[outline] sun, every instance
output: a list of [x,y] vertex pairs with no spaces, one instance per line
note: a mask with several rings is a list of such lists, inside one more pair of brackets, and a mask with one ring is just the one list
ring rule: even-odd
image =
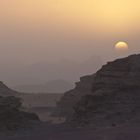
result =
[[128,48],[129,48],[127,43],[122,41],[119,41],[121,42],[117,42],[115,45],[115,49],[118,50],[122,51],[120,50],[124,51],[122,50],[128,50]]

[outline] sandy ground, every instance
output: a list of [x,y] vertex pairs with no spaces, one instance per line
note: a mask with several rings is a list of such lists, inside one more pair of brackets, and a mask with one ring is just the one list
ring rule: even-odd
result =
[[[98,129],[97,130],[89,128],[73,128],[66,126],[62,124],[49,124],[45,122],[33,127],[32,129],[16,131],[17,132],[12,132],[4,134],[0,134],[0,140],[140,140],[140,119],[138,118],[136,119],[131,121],[122,126]],[[26,99],[27,97],[27,103],[25,104],[32,104],[32,106],[31,111],[36,113],[40,116],[42,120],[47,121],[45,120],[50,120],[49,115],[48,107],[54,107],[57,99],[57,102],[60,98],[60,96],[55,97],[55,101],[53,96],[51,101],[50,99],[48,105],[48,101],[43,97],[47,95],[44,95],[38,98],[38,95],[33,97],[31,96],[27,96],[23,97]],[[41,97],[41,102],[40,100]]]
[[41,125],[37,128],[33,130],[23,131],[16,133],[14,134],[16,135],[6,136],[2,136],[1,135],[0,140],[140,140],[140,126],[136,123],[133,124],[111,128],[106,128],[98,130],[91,129],[87,128],[80,128],[78,129],[74,128],[66,127],[62,125],[51,125],[45,124]]
[[58,121],[58,118],[53,117],[50,115],[54,110],[58,101],[60,100],[63,95],[64,94],[56,94],[58,93],[54,94],[55,93],[49,94],[44,94],[46,93],[42,94],[41,93],[39,94],[22,94],[21,93],[20,98],[22,98],[23,104],[23,109],[28,112],[35,113],[38,115],[41,121],[54,121],[54,122]]

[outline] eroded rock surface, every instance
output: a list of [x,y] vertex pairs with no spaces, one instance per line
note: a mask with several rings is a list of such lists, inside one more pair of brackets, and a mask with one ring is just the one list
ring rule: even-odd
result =
[[108,63],[102,67],[98,72],[90,76],[86,76],[77,84],[76,88],[69,92],[65,93],[64,97],[61,100],[58,105],[61,111],[62,115],[66,117],[68,121],[74,122],[75,123],[84,125],[103,126],[115,126],[123,123],[132,119],[136,116],[140,114],[140,55],[131,55],[131,56],[121,59],[116,60]]

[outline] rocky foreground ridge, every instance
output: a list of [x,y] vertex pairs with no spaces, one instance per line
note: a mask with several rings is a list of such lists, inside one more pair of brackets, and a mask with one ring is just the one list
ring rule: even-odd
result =
[[65,117],[66,117],[67,121],[76,124],[81,125],[104,126],[115,126],[124,123],[129,120],[133,119],[140,114],[140,54],[136,55],[132,55],[128,57],[120,59],[110,62],[105,65],[98,71],[94,75],[82,77],[79,83],[77,83],[75,89],[72,90],[66,93],[58,104],[59,115]]
[[16,130],[16,129],[28,127],[32,125],[33,123],[38,122],[39,122],[39,119],[37,115],[33,113],[25,112],[22,106],[22,100],[19,98],[18,97],[20,93],[16,92],[17,91],[12,90],[6,86],[3,82],[0,82],[0,131],[7,130]]

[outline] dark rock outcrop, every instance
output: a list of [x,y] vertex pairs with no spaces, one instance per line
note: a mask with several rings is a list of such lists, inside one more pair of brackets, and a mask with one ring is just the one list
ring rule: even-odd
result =
[[80,82],[78,82],[76,83],[76,87],[74,89],[67,92],[66,92],[59,102],[57,104],[57,108],[55,114],[59,115],[57,116],[65,117],[67,118],[72,116],[74,112],[73,106],[74,107],[79,100],[80,102],[81,97],[88,94],[91,94],[91,90],[94,77],[94,75],[90,75],[88,76],[82,77],[80,78]]
[[22,104],[22,100],[19,98],[18,98],[20,95],[21,94],[9,88],[2,82],[0,82],[0,131],[3,130],[14,130],[19,128],[28,127],[34,122],[39,122],[39,119],[37,115],[32,113],[26,112],[23,109]]
[[35,114],[26,112],[22,110],[22,104],[20,99],[16,97],[12,96],[8,96],[10,97],[0,97],[0,130],[14,130],[19,128],[28,127],[34,122],[39,122],[39,118]]
[[[68,121],[70,121],[79,124],[98,126],[106,125],[104,126],[110,125],[115,126],[129,120],[133,118],[137,115],[140,114],[140,55],[133,55],[126,58],[116,60],[112,62],[110,62],[105,65],[95,74],[91,76],[87,76],[89,80],[85,82],[81,81],[74,90],[71,91],[65,94],[61,101],[60,101],[58,105],[61,111],[60,112],[62,111],[62,115],[66,117]],[[88,89],[84,87],[87,85]]]

